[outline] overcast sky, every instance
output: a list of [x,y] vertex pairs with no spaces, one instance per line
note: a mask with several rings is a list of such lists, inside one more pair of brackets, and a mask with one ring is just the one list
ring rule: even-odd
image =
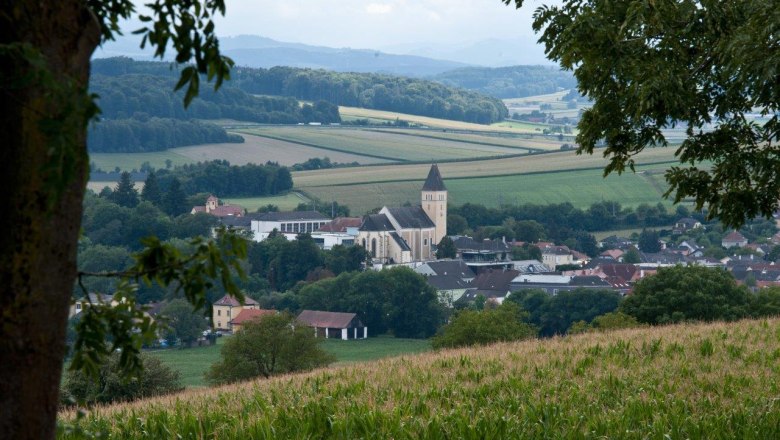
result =
[[410,43],[462,43],[495,38],[504,39],[535,38],[531,26],[532,11],[543,2],[536,0],[527,0],[523,9],[517,10],[512,6],[506,6],[499,0],[240,0],[227,0],[227,15],[218,21],[217,31],[220,36],[232,36],[244,34],[265,36],[277,40],[335,47],[369,48],[378,49],[406,45]]

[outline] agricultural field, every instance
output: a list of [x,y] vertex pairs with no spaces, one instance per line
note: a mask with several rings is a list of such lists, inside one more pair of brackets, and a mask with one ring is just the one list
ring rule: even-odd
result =
[[[422,353],[431,350],[430,342],[426,340],[405,339],[383,336],[361,340],[352,340],[348,341],[334,340],[322,340],[322,347],[336,358],[336,366],[347,365],[359,362],[371,361],[389,357]],[[208,385],[204,380],[204,375],[211,365],[219,361],[221,346],[229,336],[217,338],[217,346],[198,347],[187,349],[173,349],[150,351],[150,354],[159,358],[170,367],[180,372],[183,383],[187,388],[198,387],[204,387]]]
[[172,166],[187,164],[194,161],[190,158],[176,153],[174,148],[166,151],[139,153],[89,153],[90,162],[95,164],[100,169],[107,171],[114,171],[117,166],[123,171],[139,170],[146,161],[155,168],[166,168],[166,161],[170,160]]
[[559,150],[563,143],[572,143],[573,139],[569,136],[565,137],[563,141],[558,140],[556,136],[547,136],[539,134],[515,134],[500,132],[471,132],[444,130],[428,129],[407,129],[375,128],[374,131],[388,132],[420,137],[425,137],[480,144],[492,145],[508,147],[520,149],[527,151],[552,151]]
[[389,161],[374,158],[331,150],[326,151],[292,142],[251,135],[243,131],[239,135],[244,136],[245,142],[241,144],[226,143],[222,144],[210,144],[176,148],[171,151],[188,158],[194,162],[221,159],[228,160],[231,164],[242,165],[249,163],[263,164],[268,161],[277,162],[281,165],[288,166],[304,162],[311,158],[320,158],[329,157],[332,162],[347,163],[357,162],[362,164],[385,163]]
[[[654,205],[660,202],[671,208],[671,202],[662,198],[661,193],[649,179],[643,167],[638,167],[639,174],[625,173],[621,176],[613,175],[603,178],[601,169],[578,170],[490,177],[456,178],[448,179],[442,170],[448,193],[448,202],[456,207],[469,202],[496,208],[503,204],[517,205],[526,203],[543,204],[568,202],[579,208],[585,208],[596,202],[604,200],[619,200],[623,207],[634,207],[643,203]],[[337,186],[328,186],[305,188],[307,194],[325,200],[335,200],[350,207],[353,214],[361,214],[380,206],[401,206],[405,203],[419,204],[420,190],[425,176],[413,181],[371,183]]]
[[275,196],[262,197],[240,198],[228,198],[224,199],[225,203],[238,205],[244,207],[249,212],[255,212],[259,208],[269,205],[274,205],[278,207],[280,211],[289,211],[293,210],[301,203],[308,203],[310,200],[298,192],[290,192],[286,194]]
[[[447,179],[469,177],[485,177],[593,168],[603,168],[607,163],[598,150],[592,155],[577,155],[572,151],[564,151],[552,153],[486,160],[440,163],[439,168],[446,185]],[[313,187],[365,183],[414,180],[424,180],[430,168],[429,162],[421,164],[397,164],[294,172],[293,177],[296,189],[303,189],[307,191]],[[674,161],[674,148],[653,148],[645,151],[635,157],[636,164],[669,163]]]
[[460,142],[437,138],[411,136],[385,131],[337,127],[292,127],[272,127],[241,130],[240,133],[252,134],[322,148],[324,152],[337,151],[393,161],[431,161],[485,157],[493,157],[526,153],[528,150],[502,146]]
[[[436,128],[481,131],[494,131],[495,129],[489,125],[485,125],[472,123],[427,117],[387,111],[350,107],[340,106],[339,111],[343,120],[367,119],[373,123],[394,122],[397,120],[402,120],[422,126]],[[500,131],[514,132],[518,131],[501,127]]]
[[[131,403],[94,408],[78,420],[76,411],[62,412],[59,421],[114,439],[155,438],[269,438],[387,438],[404,439],[437,438],[497,439],[504,438],[647,438],[768,439],[777,437],[780,415],[776,407],[780,386],[777,380],[780,369],[780,319],[731,323],[691,324],[596,333],[412,355],[203,390],[197,390]],[[82,431],[61,429],[59,438],[81,438]]]

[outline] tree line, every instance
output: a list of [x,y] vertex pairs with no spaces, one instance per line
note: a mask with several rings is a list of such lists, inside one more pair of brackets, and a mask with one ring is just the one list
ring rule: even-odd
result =
[[159,151],[182,146],[216,143],[244,143],[243,137],[235,134],[229,134],[221,127],[214,124],[190,120],[181,120],[169,118],[150,117],[145,113],[135,112],[131,118],[115,119],[106,119],[91,125],[88,134],[88,144],[90,152],[111,153],[131,153],[151,151]]
[[[462,121],[487,124],[502,120],[508,116],[508,111],[501,100],[472,91],[449,86],[434,81],[379,74],[332,72],[324,70],[286,67],[274,67],[269,69],[238,67],[231,72],[231,79],[217,95],[227,91],[239,90],[252,95],[274,95],[316,102],[323,101],[331,104],[392,111]],[[93,66],[93,77],[103,76],[112,80],[120,75],[136,74],[153,75],[166,77],[170,86],[178,73],[169,69],[168,64],[162,63],[133,61],[127,58],[112,58],[103,60],[96,60]],[[209,97],[210,91],[201,90],[202,99],[194,100],[190,111],[196,111],[199,101],[218,99]],[[320,122],[339,122],[324,119]],[[182,111],[174,108],[170,111]]]
[[211,193],[221,197],[252,197],[278,194],[290,190],[293,186],[293,181],[289,169],[272,162],[261,165],[254,164],[232,165],[227,160],[216,160],[178,166],[168,169],[157,170],[155,177],[163,189],[171,186],[175,180],[179,182],[183,191],[188,194]]

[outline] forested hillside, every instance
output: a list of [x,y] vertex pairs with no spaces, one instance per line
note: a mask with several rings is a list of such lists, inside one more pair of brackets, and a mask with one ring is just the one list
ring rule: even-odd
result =
[[[246,107],[243,103],[236,102],[237,96],[233,90],[253,95],[272,95],[311,101],[325,101],[330,104],[393,111],[418,115],[486,124],[502,120],[509,114],[501,100],[471,91],[448,86],[433,81],[366,73],[345,73],[286,67],[275,67],[268,69],[237,67],[231,73],[231,80],[216,95],[205,88],[201,91],[201,99],[196,100],[187,112],[192,118],[202,114],[211,115],[212,111],[202,108],[216,101],[229,106]],[[134,61],[128,58],[112,58],[93,61],[93,85],[96,78],[103,77],[106,81],[130,74],[153,75],[167,79],[162,84],[173,85],[176,71],[170,69],[168,63],[142,62]],[[132,95],[140,106],[145,106],[146,97]],[[257,121],[223,114],[217,117]],[[325,104],[317,104],[312,110],[323,112]],[[104,92],[110,94],[114,86],[109,86]],[[321,118],[319,122],[337,122]],[[134,106],[134,100],[130,98],[129,106]],[[168,109],[168,105],[161,105],[162,110]],[[102,99],[100,104],[105,108],[106,104]],[[152,106],[161,106],[157,102]],[[107,100],[114,98],[102,97]],[[265,103],[266,107],[272,103]]]
[[176,72],[169,69],[167,63],[142,63],[123,58],[95,60],[90,85],[91,92],[98,94],[102,120],[99,124],[93,124],[90,130],[88,144],[91,152],[132,152],[155,151],[180,146],[222,142],[243,142],[239,136],[229,136],[222,128],[212,124],[191,121],[194,119],[233,119],[258,123],[289,124],[312,122],[332,123],[341,121],[337,106],[323,101],[302,105],[293,97],[283,97],[253,96],[228,83],[217,92],[207,87],[202,88],[199,97],[185,110],[181,105],[183,94],[173,92],[176,81]]
[[534,66],[512,66],[496,68],[470,67],[453,70],[435,75],[430,78],[448,86],[464,88],[502,99],[523,97],[553,93],[562,89],[571,89],[576,87],[576,81],[572,73],[562,71],[556,67]]

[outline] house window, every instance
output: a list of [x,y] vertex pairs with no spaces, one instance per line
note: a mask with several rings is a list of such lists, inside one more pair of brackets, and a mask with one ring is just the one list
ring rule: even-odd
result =
[[221,310],[217,310],[217,315],[220,316],[221,316]]
[[231,315],[231,311],[229,310],[227,310],[227,316],[230,317]]
[[428,245],[428,240],[427,238],[423,240],[424,244],[423,242],[424,246],[426,246]]
[[307,223],[306,226],[306,231],[308,232],[312,232],[313,228],[313,224],[311,223]]
[[82,306],[81,303],[76,303],[76,310],[81,310]]
[[221,325],[221,321],[218,321],[217,324],[217,328],[221,328],[222,327]]

